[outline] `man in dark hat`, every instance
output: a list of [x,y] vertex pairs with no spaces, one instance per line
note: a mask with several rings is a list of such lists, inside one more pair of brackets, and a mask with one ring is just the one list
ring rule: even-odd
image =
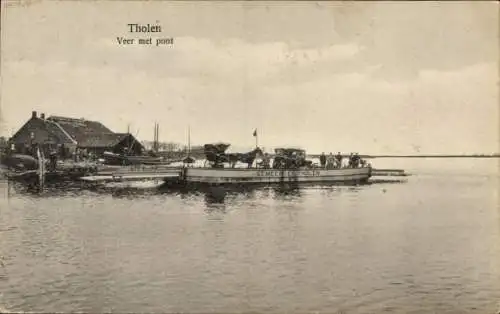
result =
[[50,166],[50,171],[55,171],[57,167],[57,153],[56,151],[52,151],[49,156]]
[[337,168],[341,168],[342,166],[342,160],[343,158],[340,152],[339,151],[335,157],[336,161],[336,166]]
[[325,168],[326,162],[326,156],[324,152],[322,152],[322,154],[320,156],[320,163],[322,168]]

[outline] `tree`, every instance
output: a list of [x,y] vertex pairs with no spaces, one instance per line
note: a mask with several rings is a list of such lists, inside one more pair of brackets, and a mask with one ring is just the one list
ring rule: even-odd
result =
[[159,148],[160,150],[169,151],[177,151],[180,149],[181,145],[177,143],[171,142],[160,142],[159,144]]

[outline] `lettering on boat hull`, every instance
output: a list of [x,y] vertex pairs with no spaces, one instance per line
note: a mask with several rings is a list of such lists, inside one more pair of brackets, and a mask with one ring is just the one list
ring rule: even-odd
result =
[[190,168],[186,169],[185,180],[188,182],[192,182],[214,184],[223,184],[268,183],[279,183],[314,182],[318,183],[364,181],[369,179],[371,175],[371,168],[366,167],[364,168],[352,168],[323,170],[325,169],[299,170],[249,169],[222,169],[200,168]]
[[256,176],[259,177],[279,177],[288,176],[286,177],[302,176],[307,177],[312,176],[317,177],[321,175],[321,172],[317,170],[260,170],[256,172]]

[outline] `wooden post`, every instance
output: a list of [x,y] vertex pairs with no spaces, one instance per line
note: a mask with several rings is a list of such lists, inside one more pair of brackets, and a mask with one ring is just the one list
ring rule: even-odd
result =
[[39,174],[39,192],[42,193],[44,189],[45,177],[46,172],[45,165],[45,161],[43,151],[42,152],[38,146],[37,151],[37,155],[39,163],[38,176]]

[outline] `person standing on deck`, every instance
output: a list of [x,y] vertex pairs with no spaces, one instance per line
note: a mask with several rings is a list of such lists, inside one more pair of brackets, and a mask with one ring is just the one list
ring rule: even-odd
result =
[[360,164],[360,158],[358,153],[355,153],[353,159],[354,159],[353,164],[354,164],[354,168],[358,168]]
[[325,168],[326,164],[326,157],[324,152],[322,152],[322,154],[320,156],[320,164],[322,168]]
[[343,158],[340,152],[338,152],[336,156],[336,166],[337,168],[341,168],[342,166],[342,160]]
[[327,159],[326,168],[328,169],[332,169],[334,166],[334,158],[332,153],[330,151],[330,153]]
[[269,169],[270,167],[270,159],[268,153],[266,153],[263,155],[262,162],[262,167],[265,169]]

